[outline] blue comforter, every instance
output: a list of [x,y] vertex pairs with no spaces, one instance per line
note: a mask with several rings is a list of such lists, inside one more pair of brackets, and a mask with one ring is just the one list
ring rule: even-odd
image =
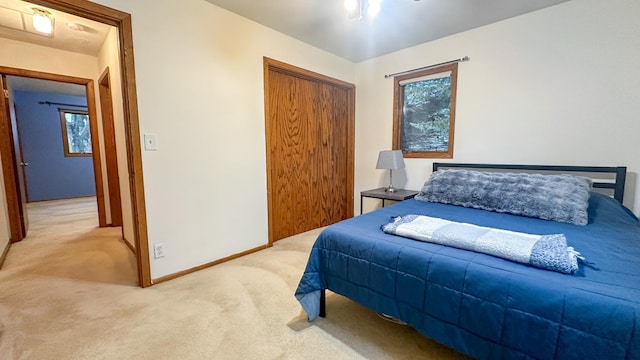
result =
[[[320,291],[326,289],[345,296],[374,310],[401,319],[428,337],[476,358],[597,359],[640,359],[640,222],[616,201],[594,192],[589,201],[589,225],[582,226],[441,204],[410,200],[332,225],[323,231],[312,248],[308,264],[295,294],[312,321],[318,314]],[[408,214],[419,214],[483,226],[541,235],[563,233],[569,245],[578,249],[589,262],[581,265],[575,274],[568,275],[540,269],[483,254],[385,234],[379,228],[393,217]]]

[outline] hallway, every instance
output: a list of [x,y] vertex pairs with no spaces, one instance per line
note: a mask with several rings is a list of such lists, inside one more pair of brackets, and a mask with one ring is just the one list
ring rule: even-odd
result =
[[29,203],[27,208],[30,223],[27,237],[23,241],[12,244],[4,265],[1,271],[0,280],[9,272],[19,276],[38,274],[55,277],[68,278],[136,286],[137,282],[134,256],[121,239],[121,228],[98,228],[97,212],[95,196],[86,198],[67,199]]

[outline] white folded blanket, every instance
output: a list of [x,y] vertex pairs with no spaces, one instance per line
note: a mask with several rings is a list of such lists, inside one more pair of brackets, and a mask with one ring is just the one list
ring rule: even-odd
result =
[[537,235],[479,226],[471,224],[454,222],[438,218],[419,215],[407,215],[394,218],[391,222],[380,227],[386,233],[409,238],[482,253],[541,268],[568,274],[572,274],[578,270],[577,259],[582,257],[571,247],[567,246],[566,238],[563,234],[543,235]]

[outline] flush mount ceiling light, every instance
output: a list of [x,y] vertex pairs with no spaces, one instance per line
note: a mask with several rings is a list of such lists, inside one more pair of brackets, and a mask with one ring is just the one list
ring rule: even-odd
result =
[[348,15],[347,14],[348,19],[354,19],[363,20],[365,12],[369,17],[374,17],[380,12],[382,0],[344,0],[344,6],[347,11]]
[[33,25],[37,32],[50,35],[53,31],[53,15],[49,11],[35,7],[31,9],[34,11],[33,18]]

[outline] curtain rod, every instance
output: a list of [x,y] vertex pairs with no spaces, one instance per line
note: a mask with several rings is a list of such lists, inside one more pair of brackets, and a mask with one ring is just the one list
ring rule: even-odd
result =
[[64,103],[54,102],[44,101],[40,101],[39,104],[43,105],[47,105],[49,106],[54,105],[67,106],[76,107],[80,107],[87,108],[87,105],[81,105]]
[[395,73],[386,75],[384,75],[384,78],[387,78],[399,75],[402,75],[411,73],[436,67],[455,63],[468,61],[471,59],[467,56],[465,56],[465,57],[453,60],[440,63],[414,69]]

